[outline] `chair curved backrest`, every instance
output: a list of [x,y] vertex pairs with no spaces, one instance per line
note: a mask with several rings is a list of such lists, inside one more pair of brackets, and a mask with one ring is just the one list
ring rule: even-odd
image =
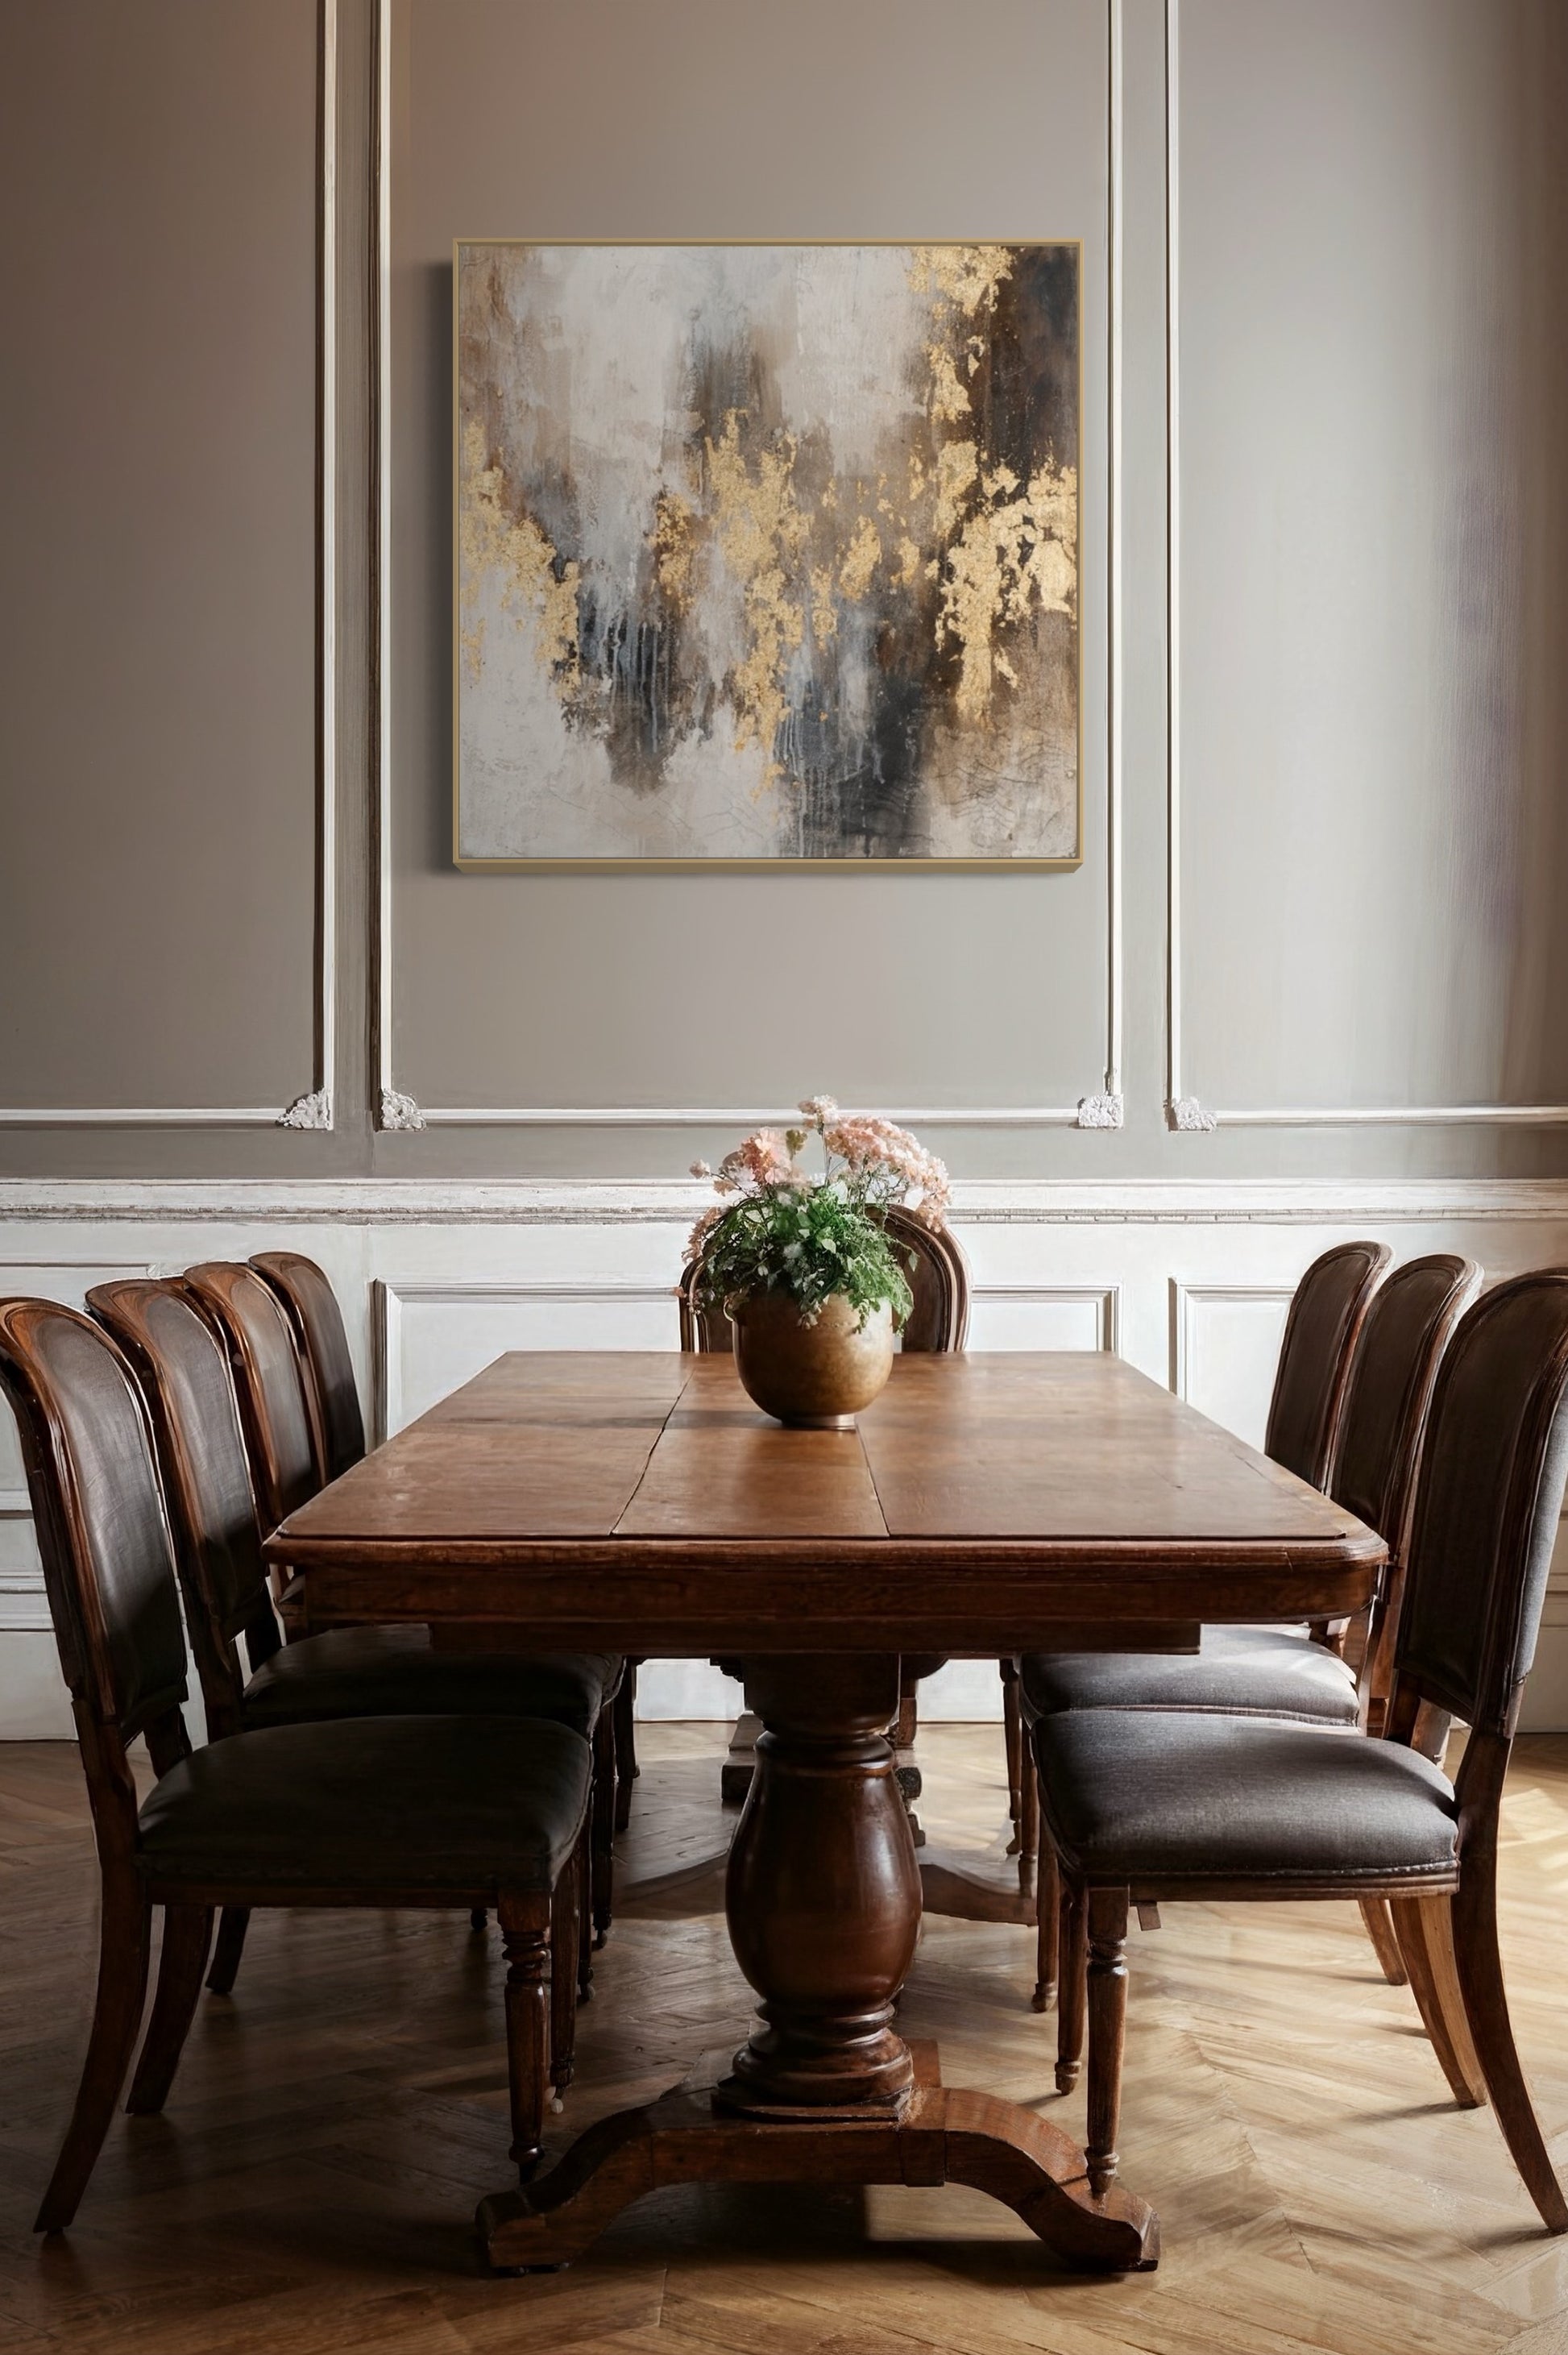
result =
[[1531,1667],[1568,1470],[1568,1270],[1547,1270],[1513,1278],[1482,1297],[1466,1315],[1446,1353],[1436,1387],[1414,1518],[1404,1604],[1396,1645],[1396,1698],[1408,1686],[1430,1705],[1456,1715],[1479,1732],[1511,1740],[1525,1678]]
[[[883,1214],[888,1238],[905,1263],[915,1302],[901,1337],[903,1349],[926,1353],[953,1353],[964,1348],[969,1326],[969,1295],[967,1265],[960,1247],[948,1228],[932,1229],[905,1207],[894,1205]],[[693,1295],[701,1265],[700,1254],[684,1263],[678,1288],[682,1349],[707,1353],[733,1349],[734,1327],[722,1307],[710,1309],[697,1306]]]
[[281,1638],[271,1604],[250,1472],[229,1365],[223,1344],[179,1283],[141,1279],[110,1283],[88,1293],[87,1306],[122,1348],[139,1380],[151,1413],[190,1632],[207,1710],[209,1731],[214,1735],[238,1730],[245,1676],[235,1646],[242,1635],[252,1670],[281,1647]]
[[[93,1775],[95,1733],[110,1732],[122,1742],[176,1714],[187,1692],[186,1660],[169,1534],[144,1402],[122,1352],[88,1317],[56,1303],[34,1298],[0,1301],[0,1381],[16,1414],[49,1605],[65,1679],[75,1702],[97,1812],[104,1794]],[[123,1793],[134,1822],[135,1803],[127,1774]]]
[[1393,1255],[1388,1246],[1370,1241],[1358,1241],[1336,1247],[1315,1261],[1303,1274],[1292,1299],[1280,1350],[1265,1440],[1265,1453],[1273,1460],[1316,1487],[1326,1488],[1331,1473],[1356,1340],[1375,1288]]
[[225,1344],[235,1383],[260,1517],[270,1530],[317,1492],[322,1485],[319,1468],[326,1452],[316,1429],[313,1406],[291,1325],[275,1292],[261,1275],[244,1263],[205,1263],[186,1270],[182,1283]]
[[1477,1263],[1457,1255],[1436,1253],[1397,1267],[1374,1292],[1366,1312],[1350,1370],[1340,1443],[1329,1488],[1335,1500],[1384,1538],[1393,1562],[1404,1561],[1422,1442],[1439,1365],[1459,1319],[1479,1289],[1482,1273]]
[[277,1293],[292,1325],[307,1378],[313,1387],[318,1423],[326,1452],[321,1473],[323,1486],[361,1460],[366,1450],[365,1427],[344,1317],[329,1277],[314,1261],[295,1252],[254,1253],[249,1263]]

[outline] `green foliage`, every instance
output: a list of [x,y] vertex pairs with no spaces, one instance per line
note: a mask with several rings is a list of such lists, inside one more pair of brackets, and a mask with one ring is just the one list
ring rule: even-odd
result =
[[884,1302],[891,1306],[895,1327],[901,1329],[914,1305],[910,1286],[876,1210],[856,1197],[859,1189],[842,1177],[824,1184],[775,1183],[734,1203],[720,1215],[705,1234],[696,1291],[701,1306],[721,1307],[726,1299],[776,1292],[793,1298],[805,1322],[813,1322],[826,1298],[842,1294],[856,1311],[859,1326]]

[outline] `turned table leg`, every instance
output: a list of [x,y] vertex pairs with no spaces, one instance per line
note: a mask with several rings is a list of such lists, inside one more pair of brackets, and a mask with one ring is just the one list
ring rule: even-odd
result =
[[726,1913],[736,1960],[759,1997],[760,2021],[717,2094],[726,2107],[753,2111],[897,2113],[915,2083],[909,2052],[894,2023],[894,2003],[914,1957],[920,1920],[920,1881],[913,1838],[895,1777],[893,1751],[885,1732],[898,1704],[898,1661],[891,1657],[757,1660],[747,1663],[747,1699],[761,1719],[755,1781],[727,1861]]

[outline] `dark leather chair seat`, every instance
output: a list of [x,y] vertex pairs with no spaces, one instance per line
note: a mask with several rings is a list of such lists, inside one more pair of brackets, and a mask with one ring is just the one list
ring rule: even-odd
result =
[[434,1649],[423,1625],[331,1629],[284,1646],[263,1663],[244,1688],[243,1709],[247,1726],[272,1726],[352,1717],[418,1716],[470,1713],[547,1720],[590,1739],[605,1698],[619,1678],[621,1663],[617,1656],[566,1654],[533,1657],[499,1652],[451,1652]]
[[1214,1711],[1349,1728],[1358,1723],[1358,1694],[1354,1671],[1323,1646],[1278,1627],[1204,1627],[1198,1655],[1077,1654],[1027,1656],[1020,1665],[1025,1706],[1036,1715],[1090,1709]]
[[1089,1880],[1174,1892],[1181,1883],[1305,1883],[1439,1875],[1455,1868],[1457,1831],[1454,1789],[1437,1765],[1397,1743],[1250,1718],[1194,1713],[1082,1710],[1042,1717],[1033,1730],[1045,1816],[1070,1870]]
[[588,1803],[592,1752],[579,1733],[540,1720],[467,1715],[280,1725],[211,1742],[169,1768],[149,1793],[140,1811],[139,1867],[155,1884],[193,1883],[377,1891],[549,1891],[572,1853]]

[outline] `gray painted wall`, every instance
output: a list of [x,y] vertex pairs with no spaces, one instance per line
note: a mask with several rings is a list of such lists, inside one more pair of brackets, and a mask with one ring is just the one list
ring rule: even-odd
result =
[[[1175,29],[1178,533],[1167,586],[1167,21],[1157,0],[799,0],[768,11],[720,0],[397,0],[391,17],[390,1066],[423,1105],[781,1105],[810,1088],[889,1105],[1069,1105],[1104,1085],[1107,975],[1107,707],[1113,671],[1120,693],[1125,1129],[940,1129],[932,1139],[969,1178],[1559,1172],[1568,1130],[1362,1124],[1169,1133],[1167,981],[1175,982],[1182,1090],[1222,1110],[1568,1101],[1563,746],[1568,581],[1568,13],[1554,0],[1181,0]],[[709,236],[1082,236],[1086,250],[1084,571],[1086,858],[1069,875],[460,877],[448,865],[448,265],[454,235]],[[5,849],[0,863],[0,1105],[282,1106],[317,1078],[317,223],[320,27],[313,0],[56,0],[0,27],[0,228],[9,348],[0,439],[0,707]],[[0,1127],[0,1166],[18,1174],[667,1174],[723,1135],[567,1125],[375,1134],[372,251],[373,6],[339,0],[334,321],[336,332],[335,1114],[332,1134],[191,1124]],[[1121,7],[1121,442],[1111,511],[1109,26]],[[1175,643],[1181,952],[1167,967],[1167,648]],[[1121,550],[1122,628],[1109,632],[1112,527]]]

